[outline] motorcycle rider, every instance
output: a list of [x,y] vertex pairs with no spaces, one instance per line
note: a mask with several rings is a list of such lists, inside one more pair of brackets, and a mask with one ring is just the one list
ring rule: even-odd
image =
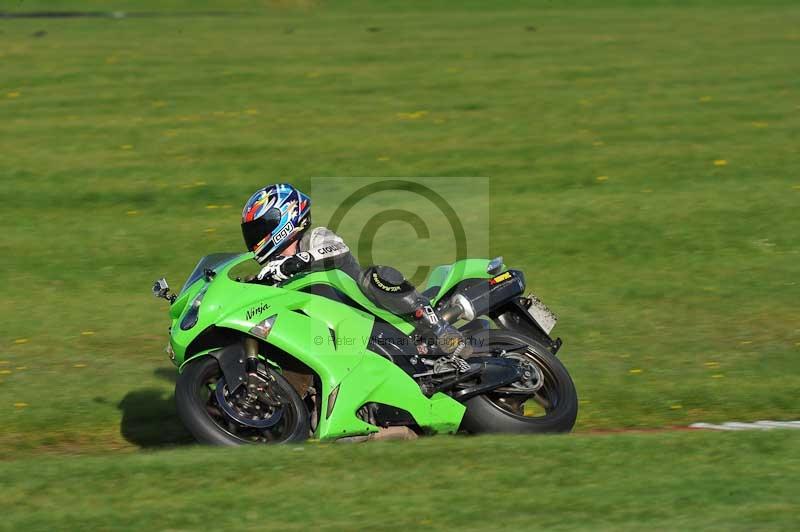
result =
[[[405,280],[400,272],[390,267],[380,266],[363,270],[341,237],[325,227],[319,227],[309,230],[311,222],[311,199],[290,184],[273,184],[257,190],[247,201],[242,212],[242,231],[247,248],[255,253],[255,259],[263,266],[255,280],[271,284],[285,281],[294,275],[303,272],[340,269],[354,279],[370,299],[396,313],[409,313],[416,319],[417,334],[427,342],[417,347],[421,354],[427,354],[429,348],[436,354],[447,355],[459,359],[469,354],[472,350],[458,329],[441,319],[429,300]],[[456,366],[462,371],[470,368],[464,361],[456,360]]]

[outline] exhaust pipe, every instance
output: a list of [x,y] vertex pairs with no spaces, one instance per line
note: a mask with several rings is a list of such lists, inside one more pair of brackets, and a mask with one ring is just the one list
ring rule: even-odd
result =
[[461,318],[470,321],[481,315],[487,314],[493,308],[512,299],[521,295],[525,287],[524,275],[516,270],[510,270],[493,278],[482,281],[457,291],[450,300],[447,307],[439,313],[441,318],[451,324]]

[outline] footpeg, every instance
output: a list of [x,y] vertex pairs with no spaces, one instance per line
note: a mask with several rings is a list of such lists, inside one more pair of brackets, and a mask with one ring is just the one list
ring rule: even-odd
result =
[[460,373],[464,373],[470,370],[471,368],[470,364],[465,360],[459,356],[453,356],[452,361],[457,368]]

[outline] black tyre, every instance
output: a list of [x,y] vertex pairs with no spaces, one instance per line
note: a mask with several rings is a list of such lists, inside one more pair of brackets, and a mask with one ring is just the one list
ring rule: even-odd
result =
[[184,425],[200,443],[215,445],[240,445],[252,443],[282,443],[301,442],[308,438],[310,427],[307,407],[294,389],[281,374],[262,365],[258,371],[259,376],[269,383],[269,393],[273,398],[269,404],[255,401],[247,402],[248,406],[266,413],[273,408],[274,424],[268,427],[254,427],[241,422],[231,412],[241,415],[243,420],[247,413],[236,401],[236,396],[231,396],[224,408],[219,405],[217,386],[223,387],[223,392],[227,392],[218,362],[214,357],[206,356],[190,363],[179,376],[176,383],[175,394],[177,411]]
[[474,397],[465,402],[467,409],[461,425],[462,429],[472,433],[546,433],[569,432],[575,424],[578,410],[578,399],[573,381],[563,364],[545,347],[529,337],[518,333],[500,329],[493,329],[479,332],[473,336],[473,340],[481,341],[493,347],[527,345],[525,350],[515,350],[511,356],[528,361],[537,367],[541,376],[541,387],[533,394],[519,394],[517,390],[500,391]]

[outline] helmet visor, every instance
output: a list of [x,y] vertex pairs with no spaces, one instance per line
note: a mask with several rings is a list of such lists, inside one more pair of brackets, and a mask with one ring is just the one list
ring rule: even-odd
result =
[[246,245],[249,250],[254,251],[257,245],[265,238],[271,235],[278,225],[282,216],[280,209],[276,208],[271,208],[262,216],[250,221],[241,224],[243,235]]

